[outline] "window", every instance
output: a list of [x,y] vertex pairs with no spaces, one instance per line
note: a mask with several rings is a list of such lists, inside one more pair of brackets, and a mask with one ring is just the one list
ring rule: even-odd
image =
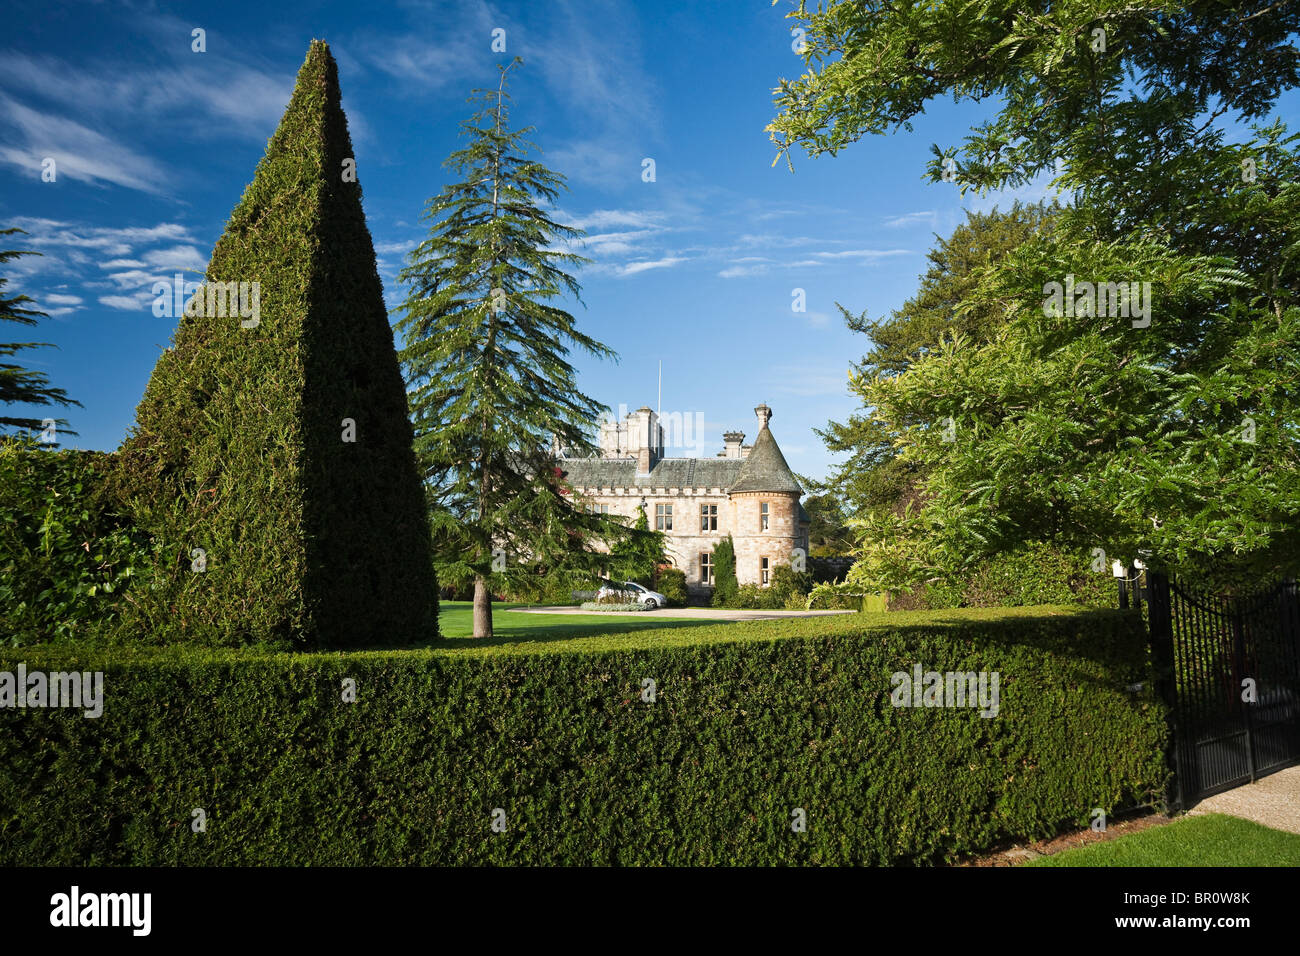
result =
[[762,502],[760,505],[760,530],[765,531],[769,530],[769,502]]
[[655,528],[658,531],[672,531],[672,510],[673,506],[670,504],[656,504],[655,509],[656,509]]
[[701,582],[706,585],[713,585],[713,568],[712,555],[709,553],[701,553],[700,558]]
[[607,504],[589,504],[587,507],[587,513],[595,515],[609,515],[610,511],[609,510],[610,506]]
[[701,517],[700,528],[701,532],[714,531],[718,529],[718,505],[700,505]]
[[770,561],[768,557],[764,556],[760,558],[760,582],[762,586],[767,586],[770,582]]

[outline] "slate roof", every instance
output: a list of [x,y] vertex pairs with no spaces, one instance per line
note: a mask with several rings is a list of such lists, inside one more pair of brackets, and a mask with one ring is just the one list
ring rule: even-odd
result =
[[[561,459],[559,463],[569,483],[578,488],[634,487],[671,488],[718,488],[728,491],[790,492],[803,494],[768,428],[762,428],[746,459],[711,458],[665,458],[654,463],[648,476],[636,476],[637,459]],[[801,504],[801,520],[807,520]]]
[[637,459],[594,459],[561,459],[559,463],[569,483],[578,488],[630,487],[715,488],[728,489],[737,480],[744,462],[738,459],[723,459],[666,458],[655,462],[648,476],[636,476]]
[[748,457],[742,460],[742,468],[738,479],[730,488],[730,492],[790,492],[802,494],[802,489],[797,482],[769,429],[763,426],[757,437]]

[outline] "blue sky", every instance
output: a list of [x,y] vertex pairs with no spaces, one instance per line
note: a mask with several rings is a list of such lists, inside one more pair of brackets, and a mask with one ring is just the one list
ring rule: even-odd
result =
[[[64,445],[111,450],[125,437],[157,356],[173,333],[176,320],[152,316],[152,282],[201,269],[281,117],[310,40],[326,39],[337,60],[368,218],[390,307],[404,297],[395,275],[426,230],[418,220],[424,204],[448,179],[441,163],[457,146],[471,88],[493,84],[497,65],[518,54],[525,64],[512,81],[515,125],[532,125],[545,162],[570,180],[558,217],[588,231],[579,326],[620,353],[619,363],[578,359],[581,390],[613,408],[655,405],[659,361],[663,363],[662,410],[704,420],[706,455],[721,448],[721,432],[734,427],[755,435],[754,405],[765,401],[774,411],[771,428],[796,472],[821,477],[832,460],[812,430],[853,411],[845,374],[869,343],[843,327],[835,303],[879,317],[912,295],[935,233],[946,234],[973,208],[1008,205],[1013,196],[962,198],[956,185],[923,182],[931,142],[954,146],[985,109],[936,102],[910,133],[870,138],[833,158],[794,157],[794,173],[779,163],[764,127],[774,115],[771,92],[779,78],[799,75],[785,0],[663,4],[607,2],[459,3],[11,4],[0,54],[0,220],[32,233],[8,245],[44,252],[9,265],[10,291],[26,292],[51,316],[31,336],[59,345],[24,357],[86,406],[61,412],[80,434]],[[41,181],[43,158],[57,160],[56,182]],[[1288,95],[1279,114],[1294,126],[1297,99]],[[206,53],[191,51],[194,28],[206,30]],[[490,50],[496,28],[506,30],[506,53]],[[794,289],[805,290],[806,312],[792,311]],[[641,178],[644,158],[655,160],[655,182]],[[1031,186],[1015,195],[1037,200],[1045,189]]]

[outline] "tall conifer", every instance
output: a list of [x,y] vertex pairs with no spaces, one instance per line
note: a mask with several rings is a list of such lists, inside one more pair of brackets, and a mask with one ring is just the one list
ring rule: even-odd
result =
[[507,75],[518,59],[502,69],[497,89],[474,91],[481,108],[461,127],[469,142],[444,163],[461,177],[428,201],[424,218],[433,223],[429,237],[414,250],[400,278],[410,286],[397,327],[404,337],[403,361],[416,436],[415,445],[429,490],[434,529],[442,551],[435,557],[440,576],[449,581],[474,579],[474,637],[492,635],[491,590],[504,585],[523,559],[554,568],[575,562],[574,543],[606,537],[618,529],[608,518],[586,514],[556,478],[554,448],[563,447],[572,455],[592,452],[588,431],[605,406],[580,392],[568,357],[574,348],[599,357],[615,357],[609,348],[577,329],[573,316],[557,304],[566,293],[578,297],[580,285],[565,270],[586,261],[564,247],[584,233],[554,221],[549,213],[565,179],[527,155],[534,146],[524,138],[533,128],[510,129]]

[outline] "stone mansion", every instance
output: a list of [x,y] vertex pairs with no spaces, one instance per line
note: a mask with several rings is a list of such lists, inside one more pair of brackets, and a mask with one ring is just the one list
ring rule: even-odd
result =
[[621,420],[601,425],[599,458],[560,458],[557,463],[567,480],[589,508],[634,520],[639,506],[644,504],[650,528],[664,532],[667,553],[674,566],[685,572],[689,591],[699,595],[713,586],[713,547],[730,532],[735,548],[738,583],[768,584],[774,567],[790,562],[796,548],[808,552],[809,518],[800,501],[802,492],[768,426],[773,413],[766,404],[755,408],[759,429],[752,445],[743,445],[744,432],[724,432],[724,449],[714,458],[663,458],[664,431],[655,412],[644,406]]

